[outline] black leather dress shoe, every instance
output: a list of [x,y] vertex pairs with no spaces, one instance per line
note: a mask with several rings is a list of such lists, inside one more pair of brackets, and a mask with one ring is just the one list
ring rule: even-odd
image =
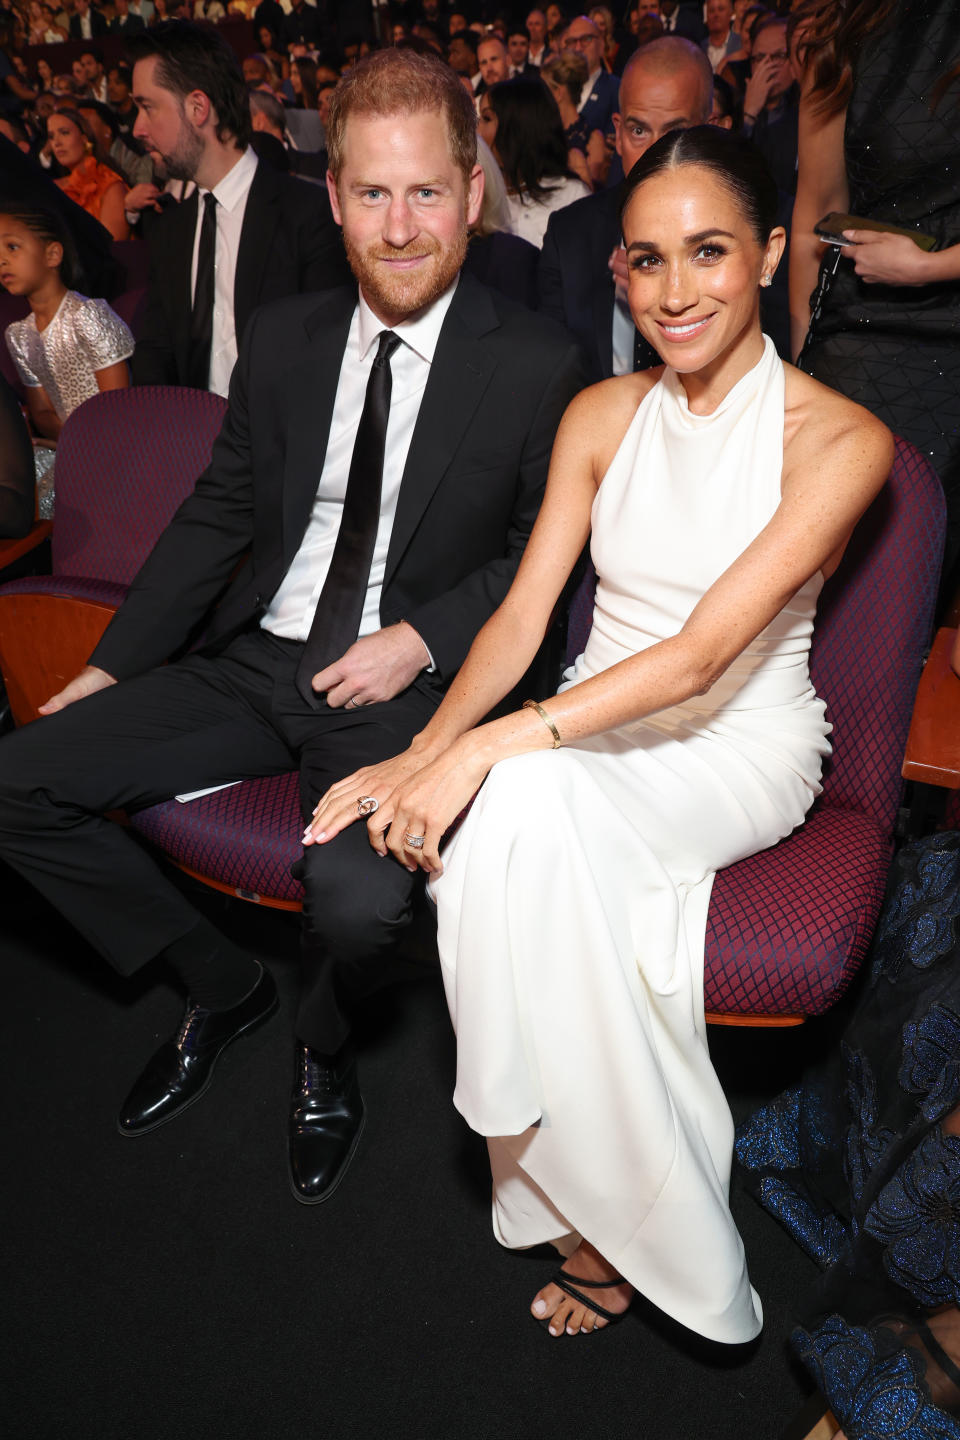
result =
[[271,1014],[277,1005],[276,986],[268,972],[264,969],[255,988],[241,1003],[225,1011],[212,1012],[188,1003],[177,1037],[163,1044],[150,1060],[121,1107],[118,1123],[121,1133],[130,1136],[143,1134],[174,1118],[201,1097],[210,1085],[215,1065],[222,1051],[239,1036],[250,1031]]
[[325,1056],[298,1042],[296,1051],[297,1069],[291,1100],[289,1143],[291,1181],[295,1198],[305,1204],[316,1204],[328,1198],[343,1179],[360,1138],[364,1123],[364,1107],[358,1084],[355,1058],[349,1041],[334,1057]]

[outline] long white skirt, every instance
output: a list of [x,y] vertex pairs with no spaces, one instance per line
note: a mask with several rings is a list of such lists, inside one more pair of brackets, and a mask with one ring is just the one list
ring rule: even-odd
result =
[[[775,737],[754,716],[762,766],[750,737],[641,723],[566,748],[509,759],[494,767],[462,827],[444,853],[444,875],[435,883],[442,973],[458,1043],[455,1104],[473,1129],[488,1137],[494,1184],[494,1233],[510,1249],[551,1241],[566,1255],[585,1237],[635,1287],[676,1320],[711,1339],[733,1343],[751,1339],[762,1326],[761,1303],[749,1283],[743,1248],[728,1207],[733,1121],[708,1054],[703,1013],[703,955],[707,908],[715,870],[774,843],[800,823],[817,790],[822,737]],[[797,765],[796,745],[811,753]]]

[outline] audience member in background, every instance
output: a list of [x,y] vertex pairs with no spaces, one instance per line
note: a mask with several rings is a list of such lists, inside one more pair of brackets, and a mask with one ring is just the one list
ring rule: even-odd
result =
[[798,144],[798,108],[799,92],[789,50],[786,20],[770,17],[758,19],[753,29],[751,45],[750,77],[745,89],[743,103],[743,130],[764,155],[781,192],[795,194]]
[[102,53],[98,50],[86,49],[81,52],[80,58],[86,83],[92,97],[101,103],[107,103],[107,80],[104,68]]
[[479,280],[531,309],[537,309],[537,292],[536,275],[539,253],[537,247],[512,233],[510,209],[503,175],[491,150],[479,134],[477,140],[477,157],[484,174],[484,190],[480,215],[470,230],[470,238],[464,270]]
[[494,87],[481,98],[479,132],[498,160],[506,183],[513,232],[539,247],[551,213],[590,193],[590,185],[570,172],[567,161],[567,145],[556,104],[540,81],[515,80]]
[[129,384],[128,360],[134,349],[131,332],[104,300],[87,298],[73,289],[77,271],[76,253],[68,232],[53,212],[12,205],[0,197],[0,283],[11,294],[26,297],[31,312],[26,319],[12,323],[6,330],[6,343],[26,391],[29,415],[39,435],[56,440],[65,419],[81,403],[102,390],[126,388]]
[[74,0],[73,12],[69,22],[69,37],[76,40],[97,38],[106,34],[109,28],[105,16],[98,10],[91,7],[90,0]]
[[69,173],[55,182],[72,200],[106,228],[114,240],[129,239],[129,227],[125,212],[125,199],[128,188],[115,170],[105,164],[88,123],[76,109],[57,110],[46,123],[52,157]]
[[526,17],[526,29],[529,40],[527,63],[535,67],[539,68],[550,53],[547,41],[547,24],[544,11],[540,9],[532,9]]
[[327,155],[325,150],[312,151],[297,149],[293,144],[287,127],[289,119],[296,113],[285,108],[276,96],[262,90],[250,91],[249,98],[253,134],[251,143],[260,160],[265,160],[275,168],[317,185],[326,185]]
[[[702,20],[701,6],[684,4],[677,0],[660,0],[659,11],[664,34],[673,35],[691,40],[699,44],[706,34],[706,27]],[[644,7],[641,2],[638,9],[641,13]]]
[[[659,359],[634,328],[626,298],[627,266],[621,240],[620,187],[604,190],[552,216],[547,227],[539,267],[540,310],[561,322],[578,339],[586,357],[590,382],[659,364]],[[713,73],[704,53],[689,40],[665,36],[641,48],[629,59],[621,81],[619,109],[616,115],[616,147],[625,174],[657,139],[671,130],[707,123],[712,107]]]
[[737,89],[720,74],[714,74],[714,98],[709,123],[736,132],[740,132],[742,121],[742,110]]
[[289,59],[280,48],[274,31],[268,25],[261,25],[257,31],[257,35],[260,51],[278,74],[284,79],[289,78]]
[[37,61],[36,68],[36,75],[38,87],[41,92],[45,91],[50,89],[53,78],[53,71],[49,61],[45,57],[41,56]]
[[114,16],[110,24],[110,32],[128,35],[144,29],[146,24],[141,15],[137,15],[130,10],[130,0],[114,0]]
[[19,115],[25,105],[31,103],[35,98],[36,92],[18,75],[13,58],[16,52],[13,19],[8,15],[0,13],[0,114]]
[[621,74],[628,54],[632,46],[626,46],[625,54],[625,39],[617,34],[613,13],[607,6],[596,6],[589,11],[589,18],[599,29],[603,41],[602,55],[604,67],[611,73]]
[[317,105],[317,63],[308,57],[304,56],[291,62],[289,80],[295,99],[295,108],[316,111]]
[[194,0],[192,11],[192,18],[198,21],[205,21],[209,23],[217,23],[226,17],[226,11],[222,0]]
[[77,112],[84,118],[97,146],[97,152],[100,157],[115,168],[128,187],[153,184],[154,176],[153,163],[148,156],[126,143],[120,131],[118,121],[109,107],[94,100],[81,100],[76,105]]
[[0,539],[19,539],[29,534],[35,515],[35,472],[33,446],[17,397],[4,376],[0,373]]
[[574,19],[563,35],[562,46],[564,52],[576,51],[582,55],[588,66],[588,77],[583,89],[578,107],[588,134],[598,129],[604,136],[614,136],[614,115],[618,104],[619,81],[603,67],[603,38],[596,24],[582,14]]
[[[32,838],[8,787],[2,807],[5,846],[119,971],[130,974],[155,956],[172,965],[188,992],[185,1023],[150,1061],[120,1111],[122,1131],[136,1137],[176,1117],[204,1092],[220,1051],[276,1009],[275,983],[254,958],[209,924],[122,828],[102,819],[110,794],[167,796],[185,787],[301,768],[303,823],[334,776],[403,748],[433,714],[475,635],[510,585],[541,502],[555,426],[581,380],[576,348],[559,329],[459,273],[482,193],[472,101],[439,58],[387,48],[354,67],[336,96],[331,134],[331,190],[360,285],[262,307],[246,335],[228,412],[209,466],[155,547],[85,670],[43,709],[45,718],[0,741],[0,765],[34,818]],[[305,888],[303,989],[296,1022],[296,1071],[290,1114],[291,1182],[298,1201],[318,1204],[331,1194],[353,1155],[365,1120],[351,1036],[351,1009],[406,972],[395,946],[412,919],[420,876],[373,855],[361,826],[332,846],[305,848],[299,867]],[[165,665],[206,620],[221,597],[201,650]],[[425,262],[400,272],[380,258],[385,250]],[[382,497],[370,510],[368,484],[382,472]],[[28,752],[44,777],[39,786],[22,768]],[[342,517],[350,549],[336,545]]]
[[707,34],[700,42],[709,60],[714,71],[719,71],[729,56],[741,49],[741,40],[733,28],[733,7],[732,0],[706,0],[705,13]]
[[337,84],[329,80],[322,82],[318,85],[317,109],[325,134],[329,121],[331,101]]
[[[960,580],[960,169],[957,164],[957,136],[960,119],[960,43],[955,6],[947,0],[852,0],[842,8],[822,5],[797,19],[803,69],[799,176],[790,254],[790,283],[794,354],[800,351],[810,319],[810,294],[820,285],[809,341],[798,363],[811,374],[873,411],[896,433],[915,443],[937,468],[947,496],[948,529],[943,596],[947,599]],[[815,237],[814,224],[831,211],[898,225],[935,237],[935,251],[924,252],[908,237],[851,230],[846,248],[826,247]],[[898,125],[893,116],[911,117]]]
[[248,94],[236,58],[218,32],[186,22],[158,26],[129,41],[135,59],[134,100],[141,109],[134,134],[148,148],[160,175],[196,182],[201,193],[164,212],[151,227],[151,283],[133,364],[134,382],[190,385],[226,395],[244,325],[256,305],[294,293],[328,288],[342,282],[347,269],[326,193],[260,165],[248,145],[251,128]]
[[451,37],[447,50],[447,59],[452,69],[459,75],[469,81],[472,91],[476,94],[482,82],[477,56],[479,41],[475,33],[470,30],[464,30]]
[[721,74],[731,83],[735,85],[742,97],[751,76],[751,68],[750,63],[754,28],[760,19],[770,18],[773,13],[765,4],[753,4],[744,11],[738,30],[741,38],[741,48],[729,55],[724,63],[716,73]]
[[515,27],[509,30],[507,38],[507,46],[509,65],[509,78],[530,78],[535,68],[529,62],[529,38],[525,29],[521,27]]
[[72,94],[75,98],[83,95],[93,97],[87,79],[86,68],[81,58],[77,55],[71,62]]
[[107,77],[107,91],[108,103],[116,118],[122,135],[131,135],[137,118],[137,109],[132,99],[132,72],[127,65],[118,65],[109,69]]
[[549,58],[540,69],[541,77],[557,104],[568,148],[568,168],[593,188],[601,183],[609,166],[609,154],[603,134],[597,128],[589,134],[577,106],[587,79],[587,63],[583,56],[574,51]]
[[550,32],[566,28],[568,21],[568,17],[562,8],[555,3],[551,3],[546,6],[544,11],[548,30]]
[[480,41],[477,50],[477,60],[481,77],[481,84],[477,92],[479,96],[494,86],[509,79],[509,59],[507,47],[504,41],[496,35],[490,35]]
[[299,43],[313,49],[322,49],[326,38],[326,24],[320,9],[306,4],[304,0],[292,0],[290,11],[285,16],[279,31],[279,38],[287,47]]

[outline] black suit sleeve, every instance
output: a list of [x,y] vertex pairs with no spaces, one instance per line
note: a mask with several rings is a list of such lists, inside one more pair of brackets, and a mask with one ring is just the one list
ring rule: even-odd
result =
[[542,245],[537,274],[538,292],[538,311],[561,324],[566,325],[566,319],[563,296],[563,280],[561,259],[552,215],[548,222]]
[[[244,345],[231,381],[228,412],[214,446],[210,465],[201,475],[192,494],[181,505],[130,586],[129,593],[89,660],[119,680],[140,674],[161,663],[187,643],[229,581],[253,539],[253,488],[250,452],[249,409],[251,344]],[[251,340],[257,324],[255,316],[248,327]]]
[[585,383],[581,353],[577,347],[571,344],[559,357],[543,389],[526,436],[518,466],[516,499],[503,555],[471,573],[462,582],[424,604],[408,611],[404,618],[417,630],[433,657],[439,679],[445,685],[451,681],[463,663],[477,633],[505,597],[514,578],[542,502],[554,439],[565,408]]
[[347,262],[340,229],[334,220],[326,190],[295,178],[290,181],[298,191],[303,191],[298,218],[299,293],[331,289],[354,282]]

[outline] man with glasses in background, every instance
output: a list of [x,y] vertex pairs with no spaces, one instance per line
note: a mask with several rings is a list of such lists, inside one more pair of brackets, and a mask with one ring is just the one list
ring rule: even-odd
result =
[[614,114],[618,108],[619,80],[605,69],[603,63],[603,37],[598,27],[587,16],[579,15],[572,21],[563,36],[562,47],[565,52],[577,51],[585,58],[588,68],[588,77],[583,87],[578,107],[587,134],[599,129],[604,136],[614,136]]

